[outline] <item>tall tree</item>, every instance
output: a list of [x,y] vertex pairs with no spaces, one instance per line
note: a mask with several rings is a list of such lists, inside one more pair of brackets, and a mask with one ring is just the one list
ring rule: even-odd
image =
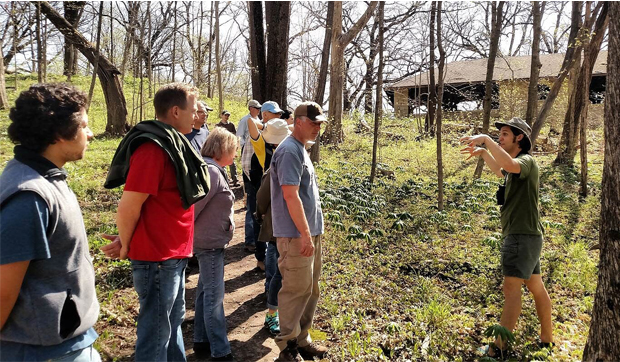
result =
[[[63,1],[64,15],[65,19],[76,29],[78,28],[78,24],[84,10],[86,2],[84,1]],[[67,80],[70,81],[72,76],[76,74],[77,62],[77,51],[71,42],[70,42],[65,39],[64,52],[64,59],[63,63],[64,67],[63,74],[67,76]]]
[[335,144],[343,141],[342,125],[343,99],[344,69],[344,52],[345,48],[357,35],[361,30],[364,24],[368,21],[377,5],[378,1],[372,1],[364,13],[360,18],[346,33],[342,33],[342,2],[338,1],[334,3],[334,17],[332,27],[333,31],[332,35],[330,77],[330,90],[328,115],[330,119],[324,134],[326,142]]
[[385,2],[380,2],[378,8],[377,14],[379,30],[378,43],[379,62],[378,77],[375,99],[375,119],[373,137],[373,143],[372,158],[370,180],[371,185],[374,181],[376,173],[379,130],[382,116],[383,88],[383,56],[384,34],[384,10]]
[[[583,46],[580,40],[582,37],[577,35],[585,31],[578,26],[581,19],[582,2],[576,0],[573,4],[571,26],[569,37],[569,47],[564,57],[560,72],[554,81],[542,107],[538,113],[537,117],[532,126],[531,138],[532,146],[533,147],[550,111],[553,104],[558,95],[563,82],[576,59]],[[606,16],[607,8],[607,3],[599,2],[594,11],[589,24],[585,24],[585,29],[591,29],[593,19],[597,18],[596,14],[601,13],[599,16]]]
[[[483,100],[483,116],[482,133],[488,133],[490,125],[490,120],[492,104],[493,88],[493,76],[495,63],[499,47],[499,39],[501,34],[502,20],[502,10],[505,2],[501,1],[498,3],[492,2],[492,10],[491,31],[489,56],[487,62],[487,69],[485,83],[485,92]],[[484,160],[479,158],[474,174],[474,178],[480,178],[484,164]]]
[[41,26],[41,17],[40,4],[38,1],[36,4],[36,36],[37,50],[38,48],[37,55],[37,79],[39,83],[43,83],[43,62],[44,64],[43,55],[44,53],[42,45]]
[[261,1],[250,1],[248,4],[250,44],[251,77],[252,81],[252,97],[262,103],[266,100],[266,75],[267,71],[266,58],[266,48],[263,21],[263,10]]
[[[443,46],[442,35],[442,2],[437,0],[437,23],[437,45],[439,53],[438,76],[438,87],[437,91],[438,95],[437,103],[436,126],[437,158],[438,195],[438,209],[441,211],[444,207],[443,170],[442,147],[442,118],[443,106],[442,108],[444,89],[444,77],[446,53]],[[501,14],[501,1],[499,13]]]
[[[327,80],[329,62],[330,48],[332,33],[332,27],[334,11],[334,2],[330,0],[327,4],[327,13],[325,21],[325,27],[324,40],[323,44],[318,82],[317,83],[317,88],[315,92],[314,101],[322,107],[323,107],[325,91],[325,87]],[[317,163],[320,161],[320,133],[315,141],[315,144],[311,147],[310,154],[311,161]]]
[[541,22],[542,14],[544,4],[534,0],[532,3],[533,32],[531,62],[531,66],[528,90],[528,97],[526,115],[526,121],[530,127],[537,112],[538,98],[538,84],[540,71],[542,64],[540,61],[540,42],[542,30]]
[[617,336],[617,332],[620,328],[620,180],[620,148],[617,143],[620,138],[620,115],[618,111],[620,107],[620,24],[616,19],[620,19],[620,3],[612,2],[609,6],[610,18],[616,21],[610,21],[608,43],[607,86],[606,85],[604,138],[605,142],[604,161],[601,191],[601,210],[599,239],[600,243],[600,256],[598,276],[598,280],[588,338],[583,355],[583,361],[620,361],[620,342]]
[[223,94],[222,81],[221,58],[220,47],[220,22],[219,5],[219,1],[214,1],[215,21],[215,52],[216,66],[217,80],[218,90],[219,106],[219,110],[218,115],[222,113],[224,108]]
[[265,6],[267,33],[267,57],[269,64],[266,75],[266,97],[270,100],[276,101],[283,108],[287,108],[287,82],[288,66],[287,62],[288,58],[289,31],[290,25],[290,9],[291,3],[288,1],[266,1]]
[[[97,74],[99,62],[99,56],[97,55],[95,61],[93,73],[89,90],[88,96],[88,100],[87,109],[89,109],[92,100]],[[100,49],[101,31],[103,15],[103,8],[104,4],[103,0],[100,4],[98,21],[97,32],[96,39],[97,37],[96,44],[95,53],[99,54]]]
[[598,56],[600,49],[609,21],[609,17],[607,8],[603,7],[600,12],[593,29],[587,27],[587,23],[592,23],[591,17],[582,27],[579,42],[582,46],[584,54],[583,64],[579,64],[579,57],[575,60],[575,64],[573,68],[576,75],[575,83],[571,90],[570,99],[570,105],[566,112],[560,140],[558,154],[554,162],[556,164],[572,164],[576,155],[581,120],[586,118],[588,106],[590,102],[589,97],[589,87],[594,65]]
[[118,77],[120,73],[116,67],[106,58],[97,52],[90,43],[47,2],[41,2],[41,10],[50,21],[64,36],[66,40],[71,42],[89,61],[93,65],[99,57],[98,74],[106,103],[107,111],[107,119],[106,132],[114,135],[118,135],[124,133],[126,128],[127,108],[122,86]]
[[425,132],[432,132],[434,126],[437,101],[436,84],[435,65],[436,61],[435,56],[435,38],[436,6],[436,2],[431,2],[431,6],[429,26],[429,82],[427,104],[427,112],[425,122]]
[[6,91],[5,74],[4,62],[2,61],[3,55],[2,47],[0,45],[0,109],[7,109],[9,108],[9,104],[7,95]]

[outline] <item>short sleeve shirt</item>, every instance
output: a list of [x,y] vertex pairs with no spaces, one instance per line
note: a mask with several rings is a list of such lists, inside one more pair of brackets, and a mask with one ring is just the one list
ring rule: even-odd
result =
[[279,146],[274,153],[271,164],[271,197],[273,232],[274,237],[301,237],[292,219],[282,192],[282,186],[288,185],[299,186],[299,195],[302,202],[305,215],[312,236],[324,234],[323,218],[319,195],[317,179],[313,165],[303,145],[293,137],[289,135]]
[[[51,257],[47,233],[49,222],[49,211],[47,203],[36,192],[19,192],[3,205],[0,211],[0,265],[40,259],[47,259]],[[84,333],[67,340],[57,345],[47,346],[26,345],[12,342],[0,341],[0,360],[8,360],[38,361],[46,359],[59,357],[70,352],[88,347],[96,340],[98,336],[94,329],[90,328]]]
[[527,154],[521,154],[514,159],[520,164],[521,172],[518,174],[514,174],[503,171],[506,176],[505,201],[501,208],[501,220],[503,235],[516,234],[539,235],[543,235],[543,229],[540,222],[539,207],[539,169],[537,163],[531,155]]
[[194,223],[194,206],[186,210],[183,208],[174,167],[170,158],[162,148],[153,142],[145,142],[131,155],[130,166],[124,190],[149,194],[142,207],[141,213],[132,238],[128,255],[133,260],[157,262],[172,259],[188,258],[192,255]]

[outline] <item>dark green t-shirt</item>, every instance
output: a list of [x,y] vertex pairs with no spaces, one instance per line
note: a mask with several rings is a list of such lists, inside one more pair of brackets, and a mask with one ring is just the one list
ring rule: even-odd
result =
[[520,154],[515,160],[521,165],[521,172],[518,174],[508,173],[502,169],[502,171],[506,176],[505,201],[501,209],[501,217],[502,231],[503,237],[512,234],[543,235],[543,229],[540,222],[539,209],[539,169],[537,163],[531,155],[527,154]]

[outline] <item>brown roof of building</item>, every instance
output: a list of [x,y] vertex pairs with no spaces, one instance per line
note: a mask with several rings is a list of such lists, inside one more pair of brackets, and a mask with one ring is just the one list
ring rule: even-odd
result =
[[[484,82],[486,78],[487,58],[483,59],[460,61],[450,63],[446,65],[446,71],[445,84],[455,84]],[[531,56],[518,56],[514,57],[497,58],[495,64],[493,75],[493,80],[498,81],[512,79],[528,79],[530,75]],[[539,57],[542,64],[540,72],[540,78],[556,77],[560,70],[564,58],[564,54],[544,54]],[[429,79],[428,71],[407,78],[393,84],[388,88],[409,88],[428,85]],[[600,51],[593,70],[593,76],[601,76],[607,74],[607,51]],[[436,67],[435,74],[436,80],[438,76]]]

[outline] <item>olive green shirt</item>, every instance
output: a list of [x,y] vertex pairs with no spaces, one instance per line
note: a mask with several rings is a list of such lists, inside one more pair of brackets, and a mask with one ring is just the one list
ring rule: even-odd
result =
[[527,154],[520,154],[515,159],[520,165],[522,171],[518,174],[509,173],[503,170],[502,171],[506,177],[505,200],[504,205],[500,206],[502,231],[503,237],[512,234],[543,235],[543,229],[540,222],[539,207],[539,169],[537,163],[531,155]]

